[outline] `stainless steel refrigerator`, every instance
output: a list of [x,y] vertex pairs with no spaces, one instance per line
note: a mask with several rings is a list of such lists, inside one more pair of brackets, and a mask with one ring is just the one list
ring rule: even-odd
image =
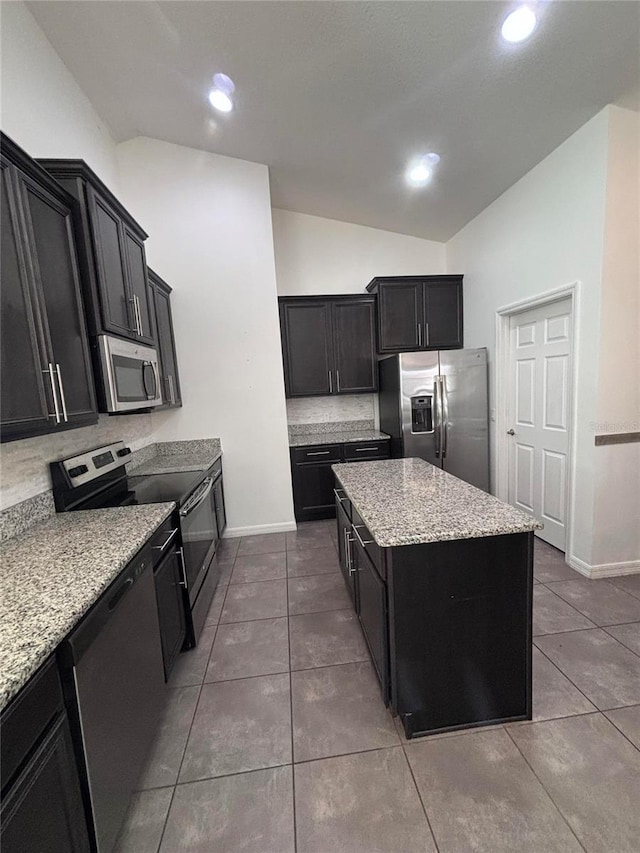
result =
[[488,402],[487,379],[487,349],[482,348],[406,353],[390,356],[379,361],[379,397],[380,429],[391,436],[391,457],[420,457],[481,489],[489,491]]

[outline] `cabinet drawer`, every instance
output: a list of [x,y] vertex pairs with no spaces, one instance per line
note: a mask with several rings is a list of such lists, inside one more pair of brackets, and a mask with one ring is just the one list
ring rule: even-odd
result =
[[208,471],[208,475],[214,479],[221,474],[222,470],[222,459],[220,458],[212,465]]
[[63,709],[63,696],[55,657],[51,658],[30,681],[4,713],[1,720],[2,729],[1,750],[1,784],[3,790],[19,768],[25,761],[53,717]]
[[344,457],[347,462],[378,458],[389,458],[389,439],[369,442],[356,442],[344,445]]
[[354,536],[371,560],[381,577],[386,580],[386,567],[383,553],[381,548],[374,541],[372,536],[361,517],[353,505],[351,505],[351,517]]
[[150,540],[153,566],[156,567],[159,562],[172,548],[179,547],[180,543],[178,522],[174,520],[173,514],[167,518],[153,535]]
[[352,516],[351,514],[352,510],[351,503],[345,492],[336,481],[334,489],[334,494],[336,501],[336,505],[341,507],[350,521]]
[[293,456],[294,462],[298,463],[311,462],[309,463],[330,462],[340,462],[342,457],[342,445],[338,444],[327,444],[293,449]]

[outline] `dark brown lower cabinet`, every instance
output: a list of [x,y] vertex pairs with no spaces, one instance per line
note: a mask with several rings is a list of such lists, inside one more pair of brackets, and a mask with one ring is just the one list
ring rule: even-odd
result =
[[340,566],[377,673],[384,701],[401,720],[407,737],[532,718],[532,655],[533,532],[383,548],[378,547],[339,481],[335,491]]
[[35,853],[88,853],[90,848],[68,722],[65,715],[61,715],[54,724],[46,737],[3,802],[2,815],[1,847],[4,853],[24,853],[29,850]]
[[358,607],[357,612],[361,627],[370,652],[373,664],[377,673],[384,699],[388,702],[389,682],[388,622],[387,613],[387,595],[386,584],[380,577],[368,555],[358,532],[354,529],[352,537],[351,561],[357,576],[357,595]]
[[179,553],[174,546],[154,569],[154,575],[165,677],[167,681],[183,645],[186,635],[186,625],[182,581],[182,570]]
[[89,853],[90,843],[73,746],[55,658],[51,658],[40,669],[3,712],[0,720],[2,757],[2,803],[0,819],[0,847],[4,853]]
[[370,442],[357,442],[321,445],[310,445],[302,447],[291,448],[291,461],[295,519],[300,522],[325,519],[335,517],[334,476],[331,466],[337,463],[387,459],[390,455],[389,439],[378,439]]

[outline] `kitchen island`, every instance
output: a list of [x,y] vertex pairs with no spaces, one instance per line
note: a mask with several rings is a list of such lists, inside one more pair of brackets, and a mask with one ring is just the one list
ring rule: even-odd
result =
[[334,465],[340,564],[381,685],[384,700],[401,718],[407,737],[469,727],[531,718],[531,650],[533,563],[533,531],[543,526],[536,520],[419,458]]

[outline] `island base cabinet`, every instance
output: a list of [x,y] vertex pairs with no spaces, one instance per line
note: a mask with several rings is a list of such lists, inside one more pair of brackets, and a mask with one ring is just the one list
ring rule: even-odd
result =
[[392,549],[388,572],[391,704],[402,720],[407,737],[501,722],[531,719],[531,645],[533,562],[533,533],[518,534],[441,542]]

